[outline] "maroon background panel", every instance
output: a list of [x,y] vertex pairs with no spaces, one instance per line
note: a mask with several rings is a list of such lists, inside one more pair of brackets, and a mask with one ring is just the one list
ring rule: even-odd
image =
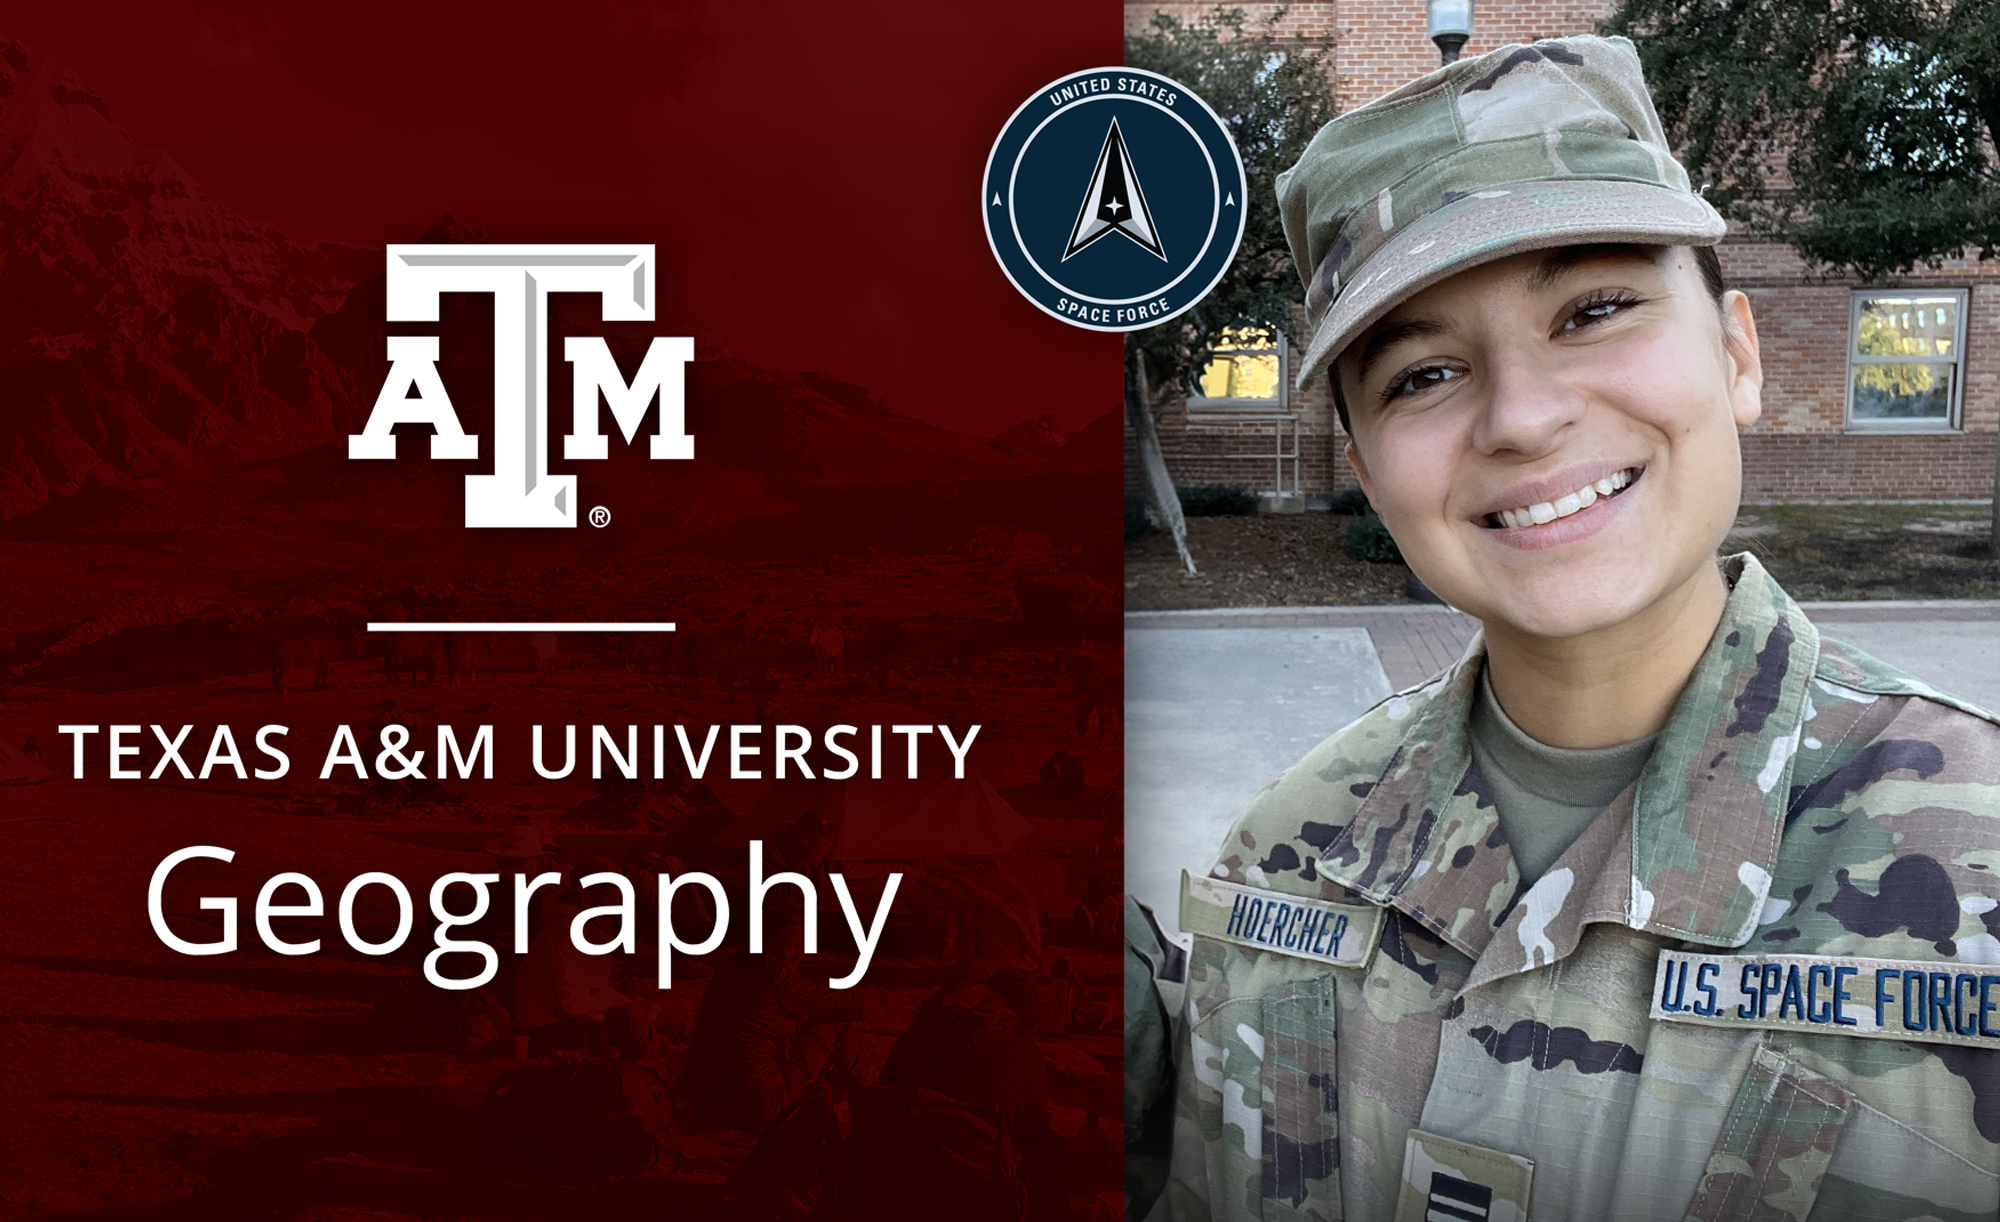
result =
[[[0,825],[8,843],[0,912],[0,1215],[237,1218],[968,1217],[997,1200],[1039,1219],[1116,1216],[1120,1166],[1116,909],[1120,829],[1119,339],[1061,326],[1017,296],[987,251],[977,197],[986,150],[1009,113],[1047,79],[1121,57],[1121,6],[848,4],[336,5],[312,13],[200,3],[16,5],[0,21]],[[463,480],[493,460],[430,460],[423,427],[402,426],[395,461],[346,457],[387,373],[385,336],[438,334],[441,374],[467,430],[491,444],[492,299],[451,293],[436,325],[384,321],[384,246],[413,243],[653,243],[659,255],[658,321],[604,323],[594,298],[558,294],[550,315],[550,439],[569,430],[568,335],[604,335],[629,376],[654,336],[694,336],[686,403],[693,462],[654,462],[614,439],[609,461],[552,461],[611,522],[568,530],[466,529]],[[434,878],[495,868],[492,842],[543,844],[569,898],[580,875],[616,871],[638,883],[646,943],[658,873],[707,871],[729,888],[733,934],[710,956],[677,956],[672,989],[653,995],[650,954],[614,959],[632,1028],[615,1062],[592,1024],[544,1024],[517,1048],[528,1007],[510,979],[476,1001],[422,983]],[[868,916],[892,871],[904,876],[865,982],[845,994],[788,993],[740,966],[749,835],[818,882],[820,948],[795,971],[809,982],[845,974],[856,954],[830,880],[840,874]],[[770,726],[981,724],[963,782],[929,746],[918,787],[770,780]],[[352,726],[373,762],[389,724],[433,748],[437,725],[495,727],[494,779],[318,778],[335,727]],[[287,725],[284,779],[183,778],[144,729],[138,780],[109,780],[104,732],[89,738],[82,781],[59,725],[161,725],[196,770],[222,724],[255,768],[257,727]],[[367,870],[401,878],[418,908],[409,942],[379,958],[350,948],[331,912],[345,884]],[[651,731],[762,724],[764,778],[727,779],[727,730],[701,783],[671,765],[652,779]],[[237,897],[239,950],[191,958],[155,937],[145,905],[155,865],[189,844],[235,851],[176,871],[163,908],[182,938],[219,935],[203,897]],[[776,1094],[805,1100],[774,1123],[712,1084],[746,1031],[793,1058]],[[675,621],[675,634],[529,636],[358,632],[364,621]],[[275,923],[318,954],[274,954],[251,919],[260,884],[283,870],[313,877],[329,911]],[[592,725],[640,728],[641,780],[588,777]],[[530,768],[530,726],[578,726],[580,767],[559,781]],[[395,912],[377,887],[355,909],[360,934],[386,938]],[[702,906],[686,891],[674,917],[699,937]]]

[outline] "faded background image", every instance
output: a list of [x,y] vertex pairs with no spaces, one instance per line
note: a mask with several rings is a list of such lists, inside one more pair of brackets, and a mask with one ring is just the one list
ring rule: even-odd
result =
[[[1115,339],[1060,326],[1020,299],[990,259],[974,197],[987,146],[1020,99],[1062,71],[1118,58],[1117,9],[1032,5],[1000,23],[938,7],[609,4],[550,10],[376,5],[281,17],[259,6],[88,4],[11,9],[0,38],[0,802],[10,861],[0,916],[0,1216],[461,1218],[799,1216],[847,1176],[858,1216],[958,1216],[968,1200],[1018,1201],[1026,1217],[1088,1220],[1115,1212],[1119,1043],[1114,963],[1121,777]],[[493,843],[567,874],[705,869],[725,879],[742,928],[746,839],[801,869],[846,874],[869,913],[889,871],[907,875],[871,970],[851,994],[791,994],[774,1038],[826,1030],[828,1105],[772,1124],[691,1075],[745,1028],[702,1016],[738,945],[677,965],[672,991],[650,996],[651,958],[619,963],[611,984],[654,1006],[621,1036],[643,1072],[605,1067],[588,1024],[537,1036],[526,1067],[557,1066],[559,1079],[516,1077],[520,997],[445,995],[418,978],[432,922],[383,960],[351,952],[330,917],[279,922],[323,951],[292,959],[265,950],[246,912],[263,878],[302,870],[332,898],[363,870],[396,874],[419,900],[443,872],[494,869]],[[609,462],[556,463],[612,521],[567,532],[464,529],[464,462],[435,461],[409,426],[395,462],[345,457],[387,371],[386,334],[440,334],[443,378],[469,432],[491,435],[491,299],[449,295],[438,325],[383,324],[383,245],[413,242],[654,242],[662,279],[657,323],[602,324],[590,298],[556,299],[550,337],[605,334],[629,372],[652,335],[694,335],[686,398],[694,462],[657,465],[617,444]],[[529,770],[528,726],[625,725],[859,721],[982,724],[967,779],[906,787],[689,778],[541,781]],[[72,780],[66,724],[159,724],[205,746],[215,724],[291,726],[292,774],[282,782],[154,780]],[[315,780],[333,726],[496,727],[493,781]],[[166,853],[196,843],[234,848],[235,863],[193,862],[167,888],[167,918],[185,938],[216,935],[201,895],[237,895],[246,908],[239,952],[200,960],[171,953],[147,927],[146,881]],[[594,1064],[639,1148],[599,1166],[531,1096],[573,1090],[569,1064]],[[367,620],[674,620],[661,636],[363,633]],[[854,959],[831,889],[820,887],[822,949],[795,975],[825,980]],[[569,366],[555,363],[548,398],[566,424]],[[976,1027],[985,1052],[946,1055]],[[728,986],[771,1000],[762,978]]]

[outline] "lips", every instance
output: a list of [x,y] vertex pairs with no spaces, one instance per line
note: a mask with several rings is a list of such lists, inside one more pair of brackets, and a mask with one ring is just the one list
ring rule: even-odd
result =
[[1643,471],[1643,467],[1626,467],[1593,477],[1580,478],[1573,474],[1560,473],[1548,479],[1535,481],[1503,495],[1504,505],[1484,511],[1476,520],[1488,529],[1537,528],[1567,518],[1590,507],[1599,500],[1619,496],[1635,482]]

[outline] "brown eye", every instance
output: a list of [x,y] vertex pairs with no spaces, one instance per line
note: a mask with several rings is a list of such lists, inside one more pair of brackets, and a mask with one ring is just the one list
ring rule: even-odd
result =
[[1627,294],[1615,294],[1603,296],[1593,296],[1580,304],[1558,330],[1562,332],[1572,332],[1596,325],[1641,302],[1640,298]]
[[1463,376],[1462,371],[1442,366],[1422,366],[1400,375],[1386,387],[1383,396],[1384,401],[1427,392],[1449,381]]

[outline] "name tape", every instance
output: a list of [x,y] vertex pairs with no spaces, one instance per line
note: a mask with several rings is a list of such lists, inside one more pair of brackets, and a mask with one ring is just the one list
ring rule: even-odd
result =
[[1665,950],[1660,955],[1652,997],[1652,1018],[1732,1027],[1783,1028],[1865,1037],[2000,1048],[2000,967],[1839,956],[1773,955],[1721,955]]
[[1284,894],[1207,877],[1193,877],[1184,870],[1180,922],[1185,932],[1343,967],[1365,967],[1378,940],[1383,910],[1370,905],[1344,905]]

